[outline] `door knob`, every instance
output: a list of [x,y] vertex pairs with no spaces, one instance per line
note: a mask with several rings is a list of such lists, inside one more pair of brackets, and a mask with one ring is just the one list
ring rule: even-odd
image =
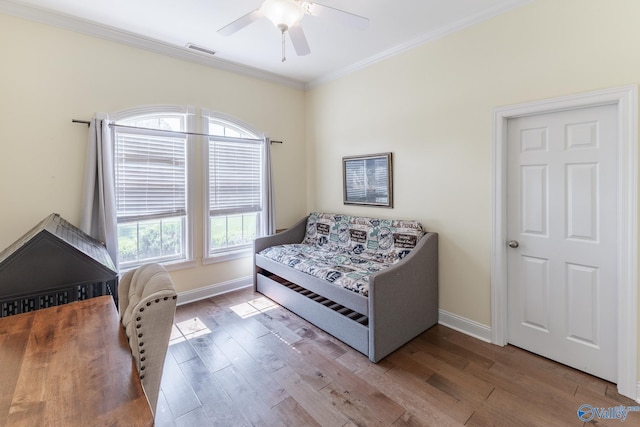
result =
[[511,248],[518,248],[519,246],[519,242],[516,240],[511,240],[508,242],[508,246]]

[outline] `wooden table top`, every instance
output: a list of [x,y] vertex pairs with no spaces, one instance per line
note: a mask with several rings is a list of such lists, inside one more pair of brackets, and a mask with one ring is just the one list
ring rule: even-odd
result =
[[96,426],[100,425],[153,426],[153,416],[141,383],[112,296],[103,296],[22,314],[0,318],[0,426]]

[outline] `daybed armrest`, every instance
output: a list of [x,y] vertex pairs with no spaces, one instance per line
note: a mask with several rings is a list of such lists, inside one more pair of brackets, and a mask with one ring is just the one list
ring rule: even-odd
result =
[[373,333],[369,345],[369,357],[372,361],[377,362],[404,343],[410,340],[437,322],[438,318],[438,233],[427,233],[418,243],[408,256],[387,269],[370,276],[369,287],[369,326]]
[[303,241],[306,231],[306,227],[308,216],[299,221],[291,227],[282,232],[267,236],[256,238],[254,241],[253,262],[254,268],[254,291],[257,286],[257,276],[258,268],[256,265],[256,254],[266,248],[273,246],[285,244],[301,243]]
[[268,247],[285,244],[301,243],[303,241],[306,231],[307,216],[289,228],[279,233],[267,236],[256,238],[254,241],[254,253],[257,253]]

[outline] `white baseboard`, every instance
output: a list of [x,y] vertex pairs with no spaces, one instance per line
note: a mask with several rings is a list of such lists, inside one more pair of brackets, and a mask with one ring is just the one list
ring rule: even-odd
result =
[[246,277],[237,279],[231,281],[223,282],[195,289],[178,293],[177,305],[181,305],[212,297],[248,287],[253,285],[253,280],[251,275]]
[[439,311],[439,321],[438,323],[450,328],[486,342],[491,343],[492,334],[490,326],[488,326],[460,316],[441,309]]

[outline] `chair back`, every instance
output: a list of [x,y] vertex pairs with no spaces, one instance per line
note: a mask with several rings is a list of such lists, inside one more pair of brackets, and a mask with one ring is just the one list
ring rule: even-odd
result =
[[126,272],[119,281],[118,293],[120,318],[127,335],[132,354],[135,360],[142,384],[152,410],[155,416],[164,363],[174,319],[177,295],[174,286],[166,269],[161,264],[146,264],[136,269]]

